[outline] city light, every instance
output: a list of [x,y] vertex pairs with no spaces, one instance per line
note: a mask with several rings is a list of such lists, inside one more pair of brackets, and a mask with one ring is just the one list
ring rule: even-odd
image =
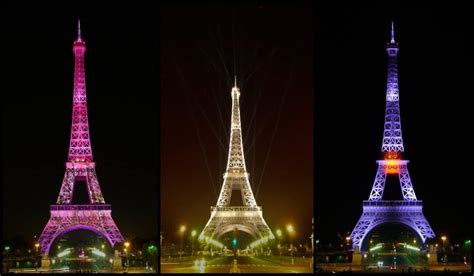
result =
[[292,225],[290,223],[287,227],[287,230],[290,234],[294,232],[294,229]]
[[442,236],[441,238],[443,242],[447,239],[446,236]]
[[250,244],[250,248],[255,248],[268,242],[269,238],[270,237],[264,237],[262,238],[257,240]]
[[408,245],[408,243],[405,247],[408,249],[418,251],[420,251],[420,249],[414,246]]
[[222,248],[225,246],[221,243],[208,237],[204,237],[204,239],[206,243],[214,245],[215,247]]
[[57,254],[57,257],[62,258],[64,256],[69,255],[72,251],[72,249],[70,248],[68,248],[63,251]]
[[282,236],[282,231],[279,229],[277,229],[276,232],[277,236],[280,237]]
[[147,249],[150,254],[156,254],[158,252],[158,248],[156,246],[152,245],[149,245]]
[[382,248],[382,244],[379,244],[369,249],[369,251],[372,251],[377,250],[381,248]]
[[181,228],[179,229],[180,233],[184,233],[186,229],[186,226],[183,225],[179,227]]
[[196,233],[197,234],[196,230],[194,230],[191,232],[191,236],[194,237],[195,237]]
[[105,257],[106,255],[105,253],[95,248],[92,249],[92,254],[102,257]]

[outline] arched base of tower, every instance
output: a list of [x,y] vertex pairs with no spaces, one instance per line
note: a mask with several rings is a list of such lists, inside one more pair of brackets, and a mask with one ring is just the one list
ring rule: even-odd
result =
[[47,257],[49,254],[51,246],[56,238],[68,232],[79,229],[84,229],[92,231],[104,237],[112,247],[117,243],[125,241],[122,236],[111,216],[111,206],[106,204],[97,204],[93,205],[51,205],[51,213],[50,218],[39,239],[41,254]]
[[270,239],[274,239],[274,236],[267,224],[263,218],[261,208],[257,206],[258,207],[218,207],[212,208],[211,216],[208,222],[199,237],[200,241],[209,243],[209,240],[216,240],[226,233],[233,231],[233,230],[242,231],[250,235],[256,239],[265,238]]
[[402,200],[398,201],[394,200],[380,200],[376,201],[363,201],[363,213],[350,236],[352,243],[352,249],[359,248],[361,252],[367,252],[367,250],[364,246],[364,241],[370,231],[382,224],[393,223],[405,225],[413,230],[418,236],[421,241],[425,243],[426,239],[435,237],[434,233],[422,212],[422,201],[408,201]]

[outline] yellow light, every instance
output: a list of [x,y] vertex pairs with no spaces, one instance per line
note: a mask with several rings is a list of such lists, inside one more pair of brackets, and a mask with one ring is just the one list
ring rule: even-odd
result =
[[180,230],[178,230],[182,233],[184,233],[186,229],[186,226],[182,225],[181,227],[180,225]]
[[413,242],[415,245],[417,241],[416,240],[415,238],[413,241]]
[[127,248],[126,249],[125,247],[124,252],[127,252]]
[[348,235],[346,238],[347,243],[348,241],[349,243],[350,238],[351,239]]
[[277,229],[276,232],[277,236],[281,237],[282,235],[282,231],[279,229]]
[[104,243],[103,245],[102,243],[101,248],[104,249],[105,247]]
[[197,232],[194,230],[191,232],[192,237],[194,237],[195,236]]
[[443,242],[447,239],[446,236],[442,236],[441,238],[443,241]]
[[127,249],[130,245],[130,244],[127,240],[124,244]]
[[292,225],[290,223],[287,227],[287,231],[290,233],[293,233],[294,231],[294,229]]
[[41,245],[38,243],[36,243],[35,246],[37,248]]
[[388,159],[386,163],[386,173],[390,174],[394,174],[399,172],[399,160],[395,159]]

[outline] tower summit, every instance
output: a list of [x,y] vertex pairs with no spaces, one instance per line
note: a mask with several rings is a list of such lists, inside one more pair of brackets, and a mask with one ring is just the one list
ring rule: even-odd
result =
[[[410,177],[407,165],[409,161],[403,159],[404,148],[402,136],[399,99],[398,72],[397,64],[398,44],[395,40],[394,24],[392,20],[390,43],[387,43],[386,49],[388,56],[388,66],[386,96],[386,105],[383,138],[381,150],[383,160],[377,160],[378,168],[369,199],[363,202],[363,213],[356,226],[350,236],[352,240],[353,248],[358,248],[362,251],[366,251],[365,248],[364,240],[369,232],[380,224],[391,223],[403,224],[411,228],[418,236],[423,243],[429,238],[434,237],[434,233],[422,212],[422,201],[417,199]],[[398,175],[402,193],[403,200],[383,200],[384,191],[387,175]]]

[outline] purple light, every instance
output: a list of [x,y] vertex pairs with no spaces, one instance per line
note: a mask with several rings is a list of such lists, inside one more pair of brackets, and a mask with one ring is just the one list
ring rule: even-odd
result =
[[[413,187],[408,170],[408,160],[404,160],[402,155],[404,148],[402,136],[399,97],[397,57],[399,48],[395,41],[394,24],[392,20],[391,29],[391,39],[386,48],[388,56],[388,66],[385,119],[382,146],[381,150],[385,160],[377,160],[378,168],[376,175],[368,201],[363,201],[363,213],[356,225],[350,236],[353,242],[352,245],[354,249],[362,250],[363,242],[367,236],[373,229],[381,224],[392,223],[404,224],[416,232],[420,239],[425,242],[427,238],[434,238],[434,233],[422,212],[422,201],[417,199]],[[398,174],[403,197],[403,200],[383,200],[383,196],[387,174]]]

